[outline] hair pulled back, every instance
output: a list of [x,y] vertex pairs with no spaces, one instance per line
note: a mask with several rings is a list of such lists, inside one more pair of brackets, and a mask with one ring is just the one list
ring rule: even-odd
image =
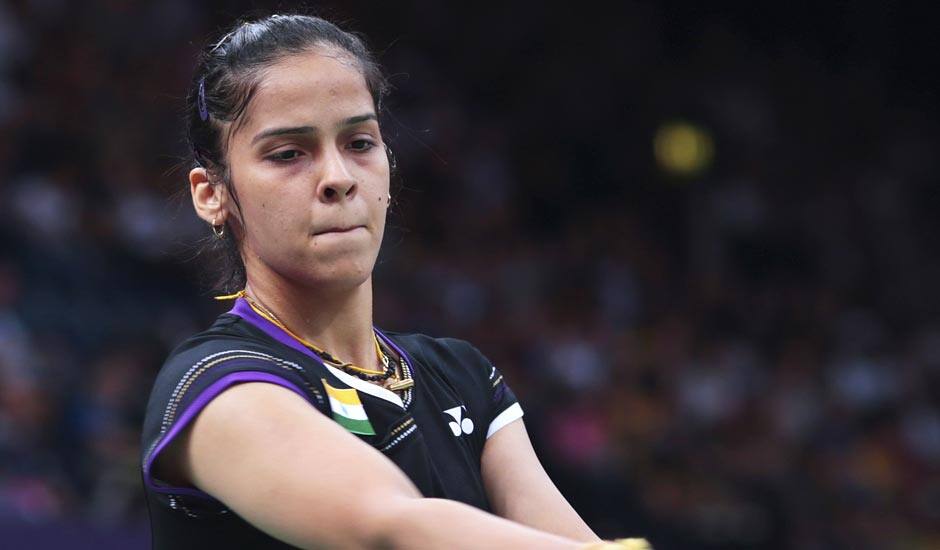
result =
[[[372,54],[358,35],[343,30],[330,22],[315,16],[291,14],[269,16],[256,20],[239,22],[219,39],[208,46],[200,55],[186,101],[186,118],[187,138],[194,165],[205,168],[213,185],[225,185],[237,208],[238,200],[231,181],[226,152],[229,138],[244,120],[246,110],[257,90],[265,69],[286,57],[321,47],[334,48],[346,53],[357,65],[362,74],[378,115],[382,115],[382,101],[388,90],[387,82]],[[210,259],[217,291],[232,292],[245,287],[246,275],[238,244],[227,222],[222,237],[209,236],[199,254]]]

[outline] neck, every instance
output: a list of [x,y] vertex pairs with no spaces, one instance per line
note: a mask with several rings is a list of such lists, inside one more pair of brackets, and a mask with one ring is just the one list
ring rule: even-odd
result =
[[372,323],[372,293],[371,276],[359,285],[349,288],[325,287],[302,287],[280,279],[249,276],[246,286],[246,295],[268,310],[292,332],[326,351],[339,360],[350,362],[360,367],[374,369],[377,363]]

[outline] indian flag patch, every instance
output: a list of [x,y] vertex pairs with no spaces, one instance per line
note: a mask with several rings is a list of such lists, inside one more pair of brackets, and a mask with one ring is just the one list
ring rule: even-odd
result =
[[321,379],[329,399],[334,420],[352,433],[364,435],[375,435],[376,433],[367,416],[356,389],[343,389],[335,388],[328,384],[325,379]]

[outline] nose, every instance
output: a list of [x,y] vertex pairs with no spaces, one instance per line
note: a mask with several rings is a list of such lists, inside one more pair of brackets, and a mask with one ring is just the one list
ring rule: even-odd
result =
[[330,148],[323,156],[323,169],[317,191],[318,198],[325,202],[339,202],[353,197],[359,188],[357,182],[348,169],[347,162],[342,153],[334,148]]

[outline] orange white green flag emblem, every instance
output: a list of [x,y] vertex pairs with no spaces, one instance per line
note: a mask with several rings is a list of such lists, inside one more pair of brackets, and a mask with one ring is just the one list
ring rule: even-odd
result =
[[375,435],[375,431],[368,418],[356,390],[351,388],[345,389],[335,388],[328,384],[325,379],[321,379],[328,396],[334,420],[352,433],[364,435]]

